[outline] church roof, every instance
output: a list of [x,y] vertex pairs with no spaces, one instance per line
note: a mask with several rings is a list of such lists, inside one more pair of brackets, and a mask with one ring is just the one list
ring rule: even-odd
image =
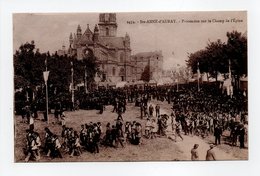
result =
[[89,26],[90,25],[88,25],[86,30],[83,35],[85,34],[85,35],[89,34],[92,35],[94,33],[90,30]]
[[124,48],[124,37],[100,37],[100,41],[104,46],[108,46],[110,48]]
[[84,45],[89,44],[93,44],[93,40],[92,39],[93,33],[89,28],[89,26],[84,33],[80,38],[78,41],[78,43]]
[[137,58],[141,57],[148,58],[146,57],[151,57],[155,55],[157,55],[161,56],[161,52],[159,51],[156,51],[152,52],[141,52],[134,55],[132,56],[135,57],[139,57]]

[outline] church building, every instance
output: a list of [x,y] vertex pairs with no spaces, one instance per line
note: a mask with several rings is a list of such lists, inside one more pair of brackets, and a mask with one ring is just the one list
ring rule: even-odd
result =
[[131,62],[131,56],[130,37],[126,32],[125,36],[117,37],[117,29],[118,25],[116,19],[116,13],[100,13],[99,16],[99,21],[98,25],[95,25],[93,32],[87,24],[87,30],[83,31],[82,30],[80,25],[77,26],[76,34],[70,34],[69,39],[70,45],[68,51],[68,56],[76,56],[77,59],[80,60],[89,55],[92,55],[96,57],[103,75],[102,74],[102,79],[110,82],[131,81],[135,79],[134,74],[134,68],[135,66],[133,62]]

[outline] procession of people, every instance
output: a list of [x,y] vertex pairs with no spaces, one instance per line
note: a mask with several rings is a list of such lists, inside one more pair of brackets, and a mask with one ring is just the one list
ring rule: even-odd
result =
[[[141,145],[144,138],[150,140],[156,139],[158,137],[164,137],[171,139],[175,142],[180,142],[186,139],[182,135],[198,136],[204,139],[211,136],[215,138],[214,142],[215,146],[227,143],[233,146],[237,146],[238,140],[240,148],[244,148],[247,140],[247,126],[248,122],[247,115],[247,99],[242,92],[238,91],[231,97],[223,94],[217,85],[201,85],[200,91],[197,90],[195,85],[190,84],[179,86],[178,90],[173,86],[148,86],[143,88],[131,87],[95,90],[86,94],[82,94],[77,100],[79,108],[89,110],[96,109],[98,114],[105,114],[107,110],[106,106],[112,106],[112,111],[115,115],[115,120],[104,124],[100,121],[83,124],[79,125],[77,129],[72,128],[66,124],[66,117],[61,101],[55,102],[54,116],[56,120],[56,124],[62,126],[62,130],[55,135],[49,128],[37,129],[34,128],[35,119],[39,118],[35,104],[33,108],[27,105],[24,107],[21,115],[23,123],[28,123],[30,127],[26,131],[26,140],[25,161],[29,161],[29,159],[40,160],[41,153],[45,152],[46,157],[57,158],[63,158],[67,153],[70,157],[79,156],[84,152],[97,153],[101,152],[100,147],[107,147],[118,148],[119,146],[123,148],[127,145]],[[128,120],[123,113],[131,110],[127,108],[129,104],[134,105],[135,109],[140,111],[140,116],[134,121]],[[197,143],[191,151],[192,156],[191,160],[197,160],[198,156],[196,151],[199,147]],[[166,104],[171,106],[171,109],[165,110],[161,108]],[[39,136],[40,130],[45,130],[45,136]],[[210,160],[215,158],[208,150]],[[230,133],[225,135],[222,133]]]

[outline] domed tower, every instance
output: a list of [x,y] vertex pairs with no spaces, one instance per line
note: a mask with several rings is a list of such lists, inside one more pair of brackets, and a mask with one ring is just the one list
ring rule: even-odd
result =
[[101,13],[99,16],[99,22],[98,24],[100,32],[100,36],[105,37],[115,37],[117,33],[117,26],[116,17],[116,13]]

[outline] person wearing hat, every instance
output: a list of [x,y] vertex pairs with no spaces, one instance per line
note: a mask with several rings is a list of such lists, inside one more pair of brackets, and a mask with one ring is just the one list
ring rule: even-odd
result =
[[53,142],[52,140],[53,144],[53,148],[51,149],[53,149],[52,154],[52,158],[53,158],[57,157],[62,158],[61,151],[60,153],[61,144],[60,143],[57,135],[53,135],[53,140],[52,138]]
[[65,112],[63,111],[60,116],[61,120],[61,125],[64,126],[66,125],[66,117],[65,119],[66,115],[65,117]]
[[29,120],[29,129],[33,131],[34,129],[34,119],[32,115],[30,115]]
[[154,109],[152,104],[150,104],[149,109],[149,116],[152,117],[153,115],[153,113]]
[[152,137],[151,136],[151,132],[152,126],[150,117],[149,119],[148,117],[145,125],[145,136],[148,138]]
[[160,107],[158,103],[155,108],[156,112],[156,116],[157,118],[159,114],[160,116]]
[[210,144],[210,148],[211,149],[207,150],[206,159],[206,161],[212,161],[216,160],[216,158],[214,150],[214,144]]
[[192,161],[196,161],[199,160],[199,156],[198,151],[199,144],[194,144],[194,145],[191,151],[191,159]]
[[245,148],[244,141],[245,143],[245,129],[243,124],[241,122],[239,130],[239,136],[240,148]]
[[215,141],[215,145],[221,144],[221,142],[222,128],[218,125],[217,124],[214,130]]
[[175,136],[175,143],[177,140],[176,141],[177,137],[179,137],[183,140],[182,141],[184,140],[181,134],[181,127],[182,129],[181,124],[180,122],[177,122],[176,125],[175,131],[176,129]]

